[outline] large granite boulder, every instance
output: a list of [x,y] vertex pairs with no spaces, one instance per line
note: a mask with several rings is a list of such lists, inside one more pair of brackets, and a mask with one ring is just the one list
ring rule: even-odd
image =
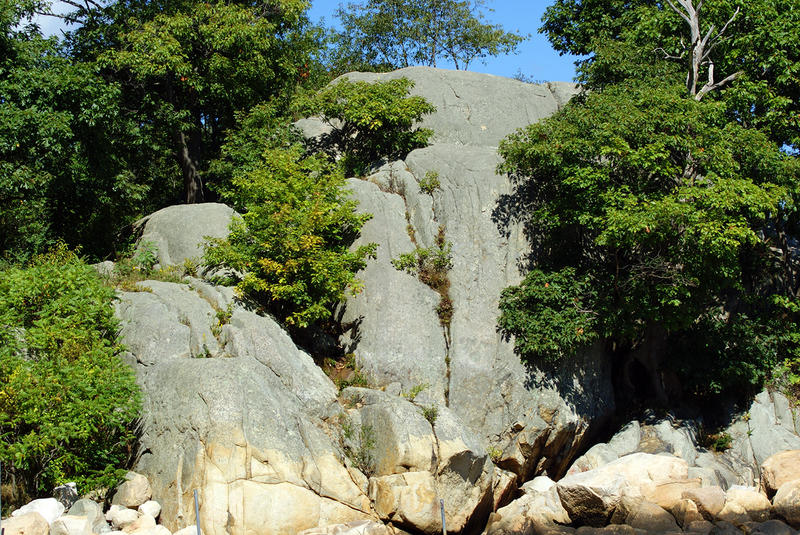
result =
[[160,210],[141,219],[134,224],[134,228],[140,228],[142,233],[138,243],[140,248],[149,243],[154,247],[158,261],[162,268],[175,265],[181,265],[187,260],[198,261],[203,255],[203,244],[207,237],[220,238],[228,235],[228,228],[234,213],[233,209],[223,204],[215,203],[204,203],[200,204],[175,205]]
[[[230,302],[228,293],[195,283],[181,284],[146,281],[139,284],[143,291],[121,293],[117,310],[123,324],[123,337],[144,392],[144,412],[141,441],[142,454],[135,469],[149,478],[153,496],[163,505],[162,523],[174,531],[194,522],[193,491],[199,490],[201,523],[207,535],[261,531],[288,535],[317,526],[375,519],[366,490],[346,466],[338,441],[325,422],[338,412],[335,387],[308,355],[297,348],[283,329],[269,317],[259,316],[237,304],[232,305],[230,319],[224,323],[215,315],[198,311],[224,309]],[[209,335],[220,349],[212,355],[194,352],[191,330]],[[151,315],[161,330],[149,330],[141,321]],[[182,315],[187,309],[198,312],[191,317]]]
[[460,532],[484,522],[492,506],[494,469],[482,441],[468,430],[453,412],[442,406],[428,405],[374,390],[359,388],[348,388],[342,392],[342,397],[355,407],[349,411],[350,426],[358,427],[359,435],[367,434],[373,437],[370,443],[370,465],[369,493],[379,517],[402,528],[431,534],[441,532],[440,500],[444,500],[446,523],[449,531]]
[[[437,106],[437,111],[422,122],[436,131],[432,146],[411,152],[404,161],[390,162],[362,180],[350,180],[350,187],[362,210],[375,215],[365,226],[359,242],[378,242],[379,258],[360,274],[365,286],[360,295],[349,299],[339,314],[346,329],[341,341],[376,386],[391,388],[396,382],[404,392],[418,384],[429,384],[425,395],[450,408],[475,433],[490,442],[496,463],[524,480],[545,472],[554,477],[562,475],[579,448],[590,425],[600,421],[614,409],[609,360],[600,347],[592,347],[554,371],[523,366],[511,343],[497,331],[498,302],[502,289],[521,280],[530,248],[519,226],[503,224],[497,216],[498,205],[512,190],[507,177],[496,174],[498,141],[518,128],[551,115],[575,92],[574,84],[538,86],[490,76],[425,68],[411,68],[385,74],[349,74],[350,79],[368,81],[406,76],[415,82],[413,93],[424,96]],[[442,326],[436,313],[441,297],[412,276],[394,269],[391,260],[416,248],[432,248],[441,234],[452,246],[452,269],[448,272],[453,318]],[[431,192],[419,186],[429,173],[437,173],[440,186]]]

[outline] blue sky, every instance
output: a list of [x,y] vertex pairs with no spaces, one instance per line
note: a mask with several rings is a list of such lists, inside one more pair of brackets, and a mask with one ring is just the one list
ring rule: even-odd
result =
[[[520,70],[526,75],[536,80],[557,81],[571,81],[574,76],[574,57],[560,56],[554,51],[545,37],[538,32],[544,10],[552,2],[543,0],[490,0],[486,3],[495,11],[486,15],[487,21],[496,24],[501,24],[505,29],[532,36],[520,46],[518,54],[487,59],[486,64],[475,62],[470,65],[470,70],[510,77]],[[323,16],[328,27],[336,22],[334,14],[341,0],[311,0],[310,18],[316,22]]]
[[[502,25],[505,29],[523,34],[530,34],[530,39],[522,43],[518,54],[486,59],[486,64],[474,61],[470,66],[470,70],[510,77],[519,71],[535,80],[556,81],[568,81],[574,78],[574,57],[560,56],[553,50],[544,36],[538,33],[542,14],[550,2],[545,0],[488,0],[488,4],[495,12],[485,14],[488,22]],[[309,15],[314,22],[323,18],[328,26],[337,23],[334,14],[341,0],[313,0]],[[42,16],[38,22],[46,35],[51,35],[58,32],[60,19]],[[53,4],[56,10],[64,9],[65,5],[55,0]],[[441,63],[440,67],[450,67]]]

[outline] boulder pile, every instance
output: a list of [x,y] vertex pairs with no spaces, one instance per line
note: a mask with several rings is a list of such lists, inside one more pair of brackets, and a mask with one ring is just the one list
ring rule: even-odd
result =
[[688,463],[679,457],[668,454],[653,455],[639,452],[625,455],[594,469],[572,473],[555,483],[543,475],[523,485],[521,497],[491,515],[484,535],[561,534],[589,535],[595,534],[694,533],[699,535],[718,534],[776,534],[795,535],[800,527],[800,449],[778,453],[768,458],[763,465],[760,486],[733,485],[725,490],[717,485],[705,485],[701,479],[690,477]]

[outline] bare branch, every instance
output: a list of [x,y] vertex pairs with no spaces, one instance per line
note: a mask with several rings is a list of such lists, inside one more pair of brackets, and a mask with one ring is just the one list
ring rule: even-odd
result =
[[715,90],[736,79],[745,73],[743,71],[739,71],[714,84],[707,84],[699,91],[695,97],[695,100],[699,101],[704,95],[711,91]]
[[652,51],[654,52],[658,52],[660,51],[663,55],[664,59],[673,60],[683,60],[685,56],[685,51],[679,56],[674,56],[670,54],[664,49],[660,47],[657,48]]
[[681,11],[672,1],[673,0],[667,0],[667,2],[672,9],[684,19],[687,23],[691,24],[691,21],[688,16]]
[[733,22],[740,12],[740,7],[737,6],[737,7],[734,13],[730,18],[725,24],[717,35],[717,39],[721,38],[731,23]]

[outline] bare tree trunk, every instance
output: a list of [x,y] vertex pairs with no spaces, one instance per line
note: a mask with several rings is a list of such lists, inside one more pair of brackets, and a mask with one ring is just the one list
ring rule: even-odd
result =
[[[675,0],[680,8],[671,0],[666,0],[671,9],[684,19],[690,30],[690,43],[689,50],[691,57],[691,64],[688,69],[686,83],[688,94],[699,101],[706,94],[723,86],[741,76],[743,72],[739,71],[715,83],[715,68],[711,53],[722,37],[729,26],[739,14],[740,8],[738,7],[719,32],[715,33],[716,27],[712,24],[704,35],[701,30],[700,13],[704,0],[699,0],[696,8],[691,0]],[[705,67],[707,74],[707,81],[698,91],[698,85],[701,74],[701,69]],[[686,50],[680,57],[668,56],[669,59],[682,59]]]
[[183,177],[185,193],[185,200],[187,204],[202,202],[204,198],[201,177],[196,165],[190,153],[185,134],[179,130],[174,135],[174,140],[176,144],[176,159],[181,169]]

